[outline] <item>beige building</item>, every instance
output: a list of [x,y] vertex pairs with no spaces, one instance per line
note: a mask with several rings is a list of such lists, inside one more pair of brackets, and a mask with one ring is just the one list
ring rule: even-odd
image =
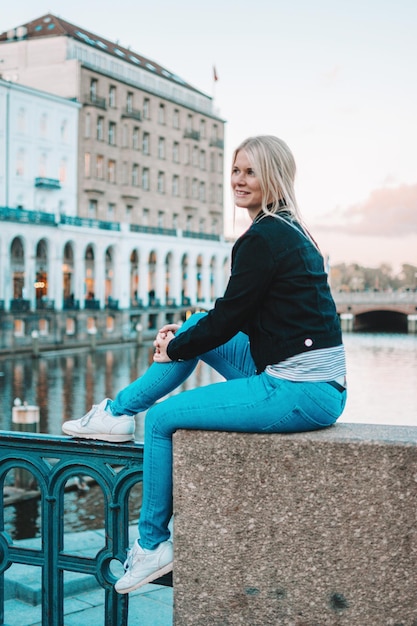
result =
[[48,14],[0,35],[1,78],[72,99],[82,104],[79,120],[78,192],[77,217],[108,222],[130,224],[131,229],[141,232],[187,235],[217,240],[223,235],[223,172],[224,122],[215,111],[213,100],[161,66],[128,49],[111,42],[53,15]]

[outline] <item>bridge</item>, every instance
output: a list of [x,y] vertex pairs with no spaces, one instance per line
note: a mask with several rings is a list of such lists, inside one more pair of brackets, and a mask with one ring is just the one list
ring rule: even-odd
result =
[[377,291],[343,292],[333,291],[333,295],[341,321],[343,331],[368,331],[417,333],[417,291]]

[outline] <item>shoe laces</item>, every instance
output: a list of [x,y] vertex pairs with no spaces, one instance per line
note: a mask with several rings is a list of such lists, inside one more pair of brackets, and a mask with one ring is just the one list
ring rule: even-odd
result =
[[126,571],[132,567],[133,561],[133,552],[134,548],[132,546],[132,548],[127,550],[127,557],[123,565],[123,566],[125,570]]
[[97,410],[97,409],[99,405],[93,405],[89,412],[82,417],[80,422],[82,426],[86,426]]

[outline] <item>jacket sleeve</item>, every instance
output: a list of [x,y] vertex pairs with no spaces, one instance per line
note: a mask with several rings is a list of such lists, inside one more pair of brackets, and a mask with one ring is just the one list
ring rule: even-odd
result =
[[251,320],[257,308],[262,305],[262,301],[273,277],[273,256],[270,251],[268,241],[260,234],[249,229],[236,243],[232,252],[232,266],[231,275],[224,296],[217,300],[213,309],[194,326],[178,335],[169,343],[167,353],[172,360],[187,360],[200,355],[223,344],[233,337],[238,331],[244,331],[248,321]]

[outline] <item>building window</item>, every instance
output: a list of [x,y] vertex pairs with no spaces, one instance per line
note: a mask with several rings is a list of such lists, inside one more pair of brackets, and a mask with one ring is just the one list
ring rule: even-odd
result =
[[85,138],[90,138],[91,134],[91,117],[90,113],[86,113],[84,123],[84,134]]
[[223,185],[221,184],[218,185],[217,200],[218,204],[222,204],[223,200]]
[[124,161],[122,165],[122,183],[123,185],[127,185],[128,183],[128,162]]
[[60,162],[59,175],[59,181],[64,184],[66,183],[67,179],[67,170],[68,166],[66,158],[62,158]]
[[126,215],[126,220],[127,222],[131,222],[131,218],[133,213],[133,206],[131,205],[126,205],[126,209],[125,213]]
[[178,227],[178,214],[174,213],[172,217],[172,227],[175,229],[179,228]]
[[205,182],[200,182],[199,189],[199,199],[201,202],[205,202],[206,200],[206,193]]
[[164,104],[160,104],[159,106],[158,115],[158,122],[161,124],[165,124],[165,106]]
[[215,172],[216,158],[216,154],[213,152],[211,152],[210,157],[210,170],[211,172]]
[[149,133],[145,132],[143,133],[142,142],[142,151],[144,155],[149,155],[150,153],[150,138]]
[[158,158],[163,159],[165,159],[165,140],[163,137],[159,137],[158,142]]
[[149,169],[147,168],[143,168],[142,171],[142,189],[148,191],[149,191],[150,187],[149,173]]
[[186,129],[189,133],[190,132],[193,130],[193,116],[190,114],[188,114],[187,117],[187,124]]
[[201,170],[205,170],[206,168],[206,154],[204,150],[200,151],[200,168]]
[[132,138],[132,145],[133,149],[138,150],[139,150],[139,127],[136,127],[136,125],[133,129]]
[[159,228],[163,228],[164,226],[164,212],[162,211],[158,211],[158,226]]
[[16,167],[16,176],[20,176],[18,177],[24,176],[25,170],[25,152],[23,148],[22,148],[17,151]]
[[61,140],[64,144],[65,143],[68,141],[68,121],[65,119],[63,119],[61,123],[60,132],[61,136]]
[[90,98],[91,102],[95,102],[96,100],[98,88],[98,80],[96,79],[91,79],[90,84]]
[[96,136],[97,140],[102,141],[104,138],[104,117],[100,116],[99,115],[97,119]]
[[109,220],[112,221],[113,221],[115,217],[116,205],[115,203],[108,203],[108,208],[107,215]]
[[107,174],[108,182],[111,183],[116,183],[116,162],[113,160],[109,159],[108,162],[108,170]]
[[178,163],[180,162],[179,153],[179,144],[178,142],[174,142],[173,145],[173,162]]
[[185,163],[186,165],[190,164],[190,147],[187,143],[185,146]]
[[14,336],[19,337],[23,337],[25,334],[25,322],[21,319],[15,319],[14,322]]
[[85,153],[84,158],[84,174],[87,178],[91,176],[91,154],[89,153]]
[[116,86],[111,85],[109,88],[109,107],[111,108],[115,108],[116,106]]
[[132,112],[133,110],[133,101],[134,95],[132,92],[128,92],[127,94],[126,103],[126,108],[127,112]]
[[191,215],[188,215],[186,219],[186,230],[187,232],[191,232],[192,230],[192,223],[193,219]]
[[94,199],[90,199],[89,201],[88,210],[88,217],[91,219],[95,219],[97,218],[98,206],[98,201]]
[[199,223],[199,231],[200,233],[204,233],[205,231],[205,220],[204,218],[200,218]]
[[161,194],[165,193],[165,176],[164,172],[160,171],[158,173],[157,183],[157,187],[158,193],[162,193]]
[[47,175],[47,155],[44,153],[40,155],[39,160],[39,176],[42,177],[46,177]]
[[184,184],[185,198],[190,198],[190,179],[187,175],[185,178]]
[[210,195],[209,199],[210,203],[214,203],[215,201],[215,185],[214,183],[210,183]]
[[172,195],[175,196],[179,196],[179,177],[178,175],[174,175],[172,181]]
[[143,208],[142,219],[142,225],[146,226],[149,224],[149,220],[150,210],[147,208]]
[[146,119],[150,119],[150,99],[148,98],[144,98],[143,107],[143,118]]
[[219,154],[218,157],[218,172],[221,173],[223,172],[223,154]]
[[213,124],[212,131],[212,137],[215,143],[217,141],[218,137],[218,128],[217,124]]
[[129,131],[128,126],[127,124],[123,124],[122,131],[122,147],[128,147],[128,139]]
[[200,137],[202,138],[206,138],[206,124],[204,119],[201,119],[200,122]]
[[97,155],[96,158],[96,178],[99,179],[103,179],[104,177],[104,159],[102,155]]
[[194,146],[193,151],[192,164],[194,167],[198,167],[199,163],[199,154],[198,147],[196,146]]
[[179,129],[180,127],[180,113],[178,109],[174,109],[173,114],[173,126],[175,129]]
[[194,178],[192,182],[192,198],[194,199],[198,199],[198,193],[199,185],[198,180]]
[[116,145],[116,123],[114,122],[109,122],[108,133],[108,143],[111,145]]
[[25,133],[26,129],[26,112],[24,108],[20,108],[18,112],[18,131],[22,133]]
[[137,164],[133,164],[132,169],[132,186],[138,186],[139,182],[139,165]]
[[40,123],[40,135],[43,139],[47,137],[48,123],[48,118],[46,113],[41,114]]

